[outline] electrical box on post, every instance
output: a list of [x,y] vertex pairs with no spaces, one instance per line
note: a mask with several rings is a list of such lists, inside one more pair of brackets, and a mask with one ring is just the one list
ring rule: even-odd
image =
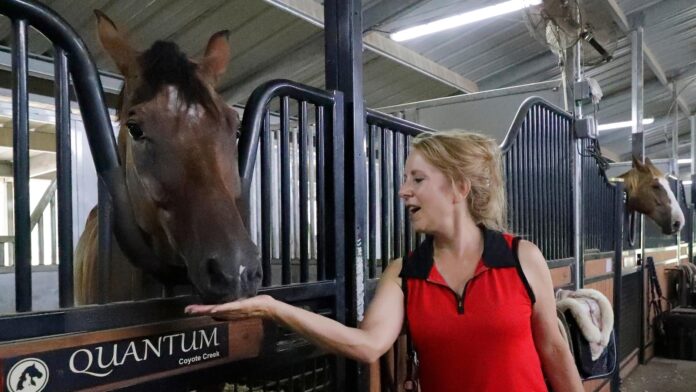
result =
[[576,119],[574,122],[575,134],[576,138],[586,138],[597,139],[597,131],[595,123],[594,118],[590,116],[580,119]]

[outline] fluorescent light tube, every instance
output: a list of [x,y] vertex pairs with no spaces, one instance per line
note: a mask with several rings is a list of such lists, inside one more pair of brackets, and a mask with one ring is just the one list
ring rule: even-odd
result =
[[401,30],[390,35],[391,39],[398,42],[404,41],[426,35],[458,27],[512,12],[532,6],[541,4],[542,0],[513,0],[467,12],[428,23]]
[[[624,121],[622,122],[618,122],[598,125],[597,130],[602,131],[623,128],[627,128],[632,126],[632,121]],[[654,123],[654,118],[646,118],[642,120],[643,125],[648,125]]]

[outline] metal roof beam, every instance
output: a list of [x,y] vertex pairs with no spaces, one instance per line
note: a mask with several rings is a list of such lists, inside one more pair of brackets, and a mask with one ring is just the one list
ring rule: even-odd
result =
[[[670,91],[674,93],[674,85],[670,82],[665,73],[657,58],[650,49],[644,40],[643,45],[644,59],[648,66],[656,76],[662,85]],[[619,27],[625,34],[632,30],[632,25],[616,0],[604,0],[611,9],[613,18]],[[688,103],[681,97],[677,97],[677,102],[680,108],[685,114],[690,115],[691,113]],[[687,3],[691,4],[692,0],[688,0]]]
[[[480,91],[476,83],[410,49],[393,41],[377,32],[370,32],[363,37],[364,46],[368,49],[425,75],[433,79],[467,93]],[[322,28],[324,24],[323,15],[323,6],[312,0],[263,0],[268,3]]]
[[517,65],[512,65],[493,74],[489,75],[484,79],[480,81],[479,86],[484,91],[515,86],[520,84],[532,77],[541,73],[558,67],[557,59],[550,51],[546,51],[535,56]]
[[[54,74],[54,70],[53,59],[47,57],[31,55],[28,59],[29,76],[53,81],[55,79]],[[116,94],[120,93],[121,88],[123,81],[122,77],[112,74],[107,74],[103,72],[99,72],[100,77],[103,89],[109,93]],[[0,69],[10,71],[12,66],[11,48],[4,46],[0,46]]]
[[419,0],[383,0],[373,6],[363,11],[363,33],[375,27],[383,24],[411,9],[417,4],[423,2]]

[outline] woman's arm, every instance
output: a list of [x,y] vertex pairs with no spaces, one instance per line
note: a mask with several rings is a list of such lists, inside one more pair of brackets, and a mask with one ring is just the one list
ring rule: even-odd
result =
[[533,243],[526,241],[520,241],[518,252],[521,265],[525,275],[534,293],[536,300],[533,310],[532,321],[532,329],[536,348],[539,354],[544,373],[554,391],[584,391],[578,371],[571,353],[559,330],[556,311],[556,306],[551,275],[543,255]]
[[219,305],[191,305],[186,308],[186,314],[207,314],[216,318],[229,320],[238,318],[259,317],[272,320],[290,328],[325,350],[367,363],[374,362],[391,347],[401,331],[404,316],[403,295],[400,284],[401,259],[391,262],[380,280],[374,297],[359,328],[350,328],[334,320],[300,308],[278,301],[267,295],[263,295]]

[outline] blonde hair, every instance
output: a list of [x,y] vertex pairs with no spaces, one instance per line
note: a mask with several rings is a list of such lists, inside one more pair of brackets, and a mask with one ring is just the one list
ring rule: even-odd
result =
[[476,224],[483,224],[487,229],[505,231],[507,225],[506,216],[507,209],[504,180],[502,173],[502,154],[495,140],[489,137],[477,133],[457,130],[418,135],[412,142],[413,150],[417,151],[431,164],[440,170],[455,184],[468,182],[471,188],[467,200],[469,211]]

